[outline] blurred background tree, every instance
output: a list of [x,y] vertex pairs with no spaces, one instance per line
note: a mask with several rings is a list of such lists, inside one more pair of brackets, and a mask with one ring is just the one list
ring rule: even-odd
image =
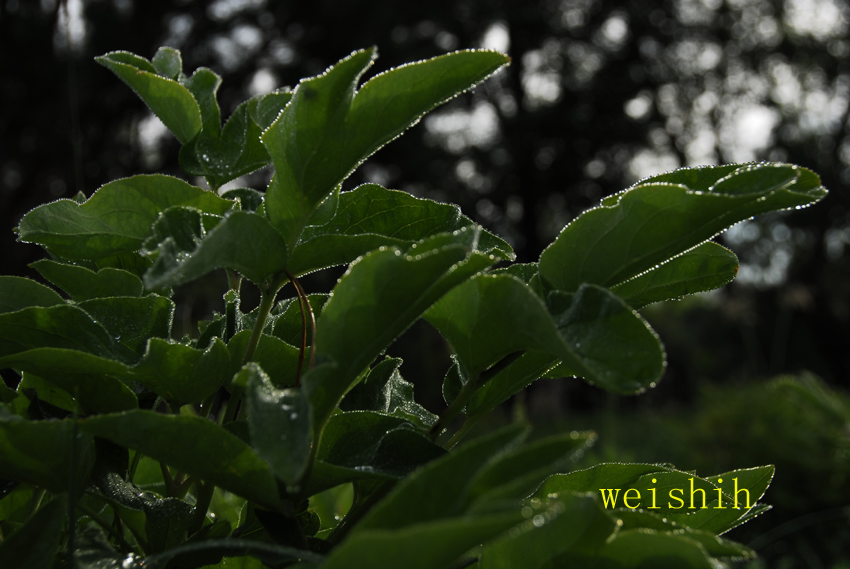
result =
[[[24,212],[47,200],[91,193],[112,179],[155,170],[180,176],[176,142],[127,87],[91,59],[111,50],[128,50],[150,58],[161,44],[182,50],[186,71],[206,65],[225,77],[220,96],[223,117],[246,97],[296,83],[300,77],[315,75],[356,48],[377,44],[380,55],[375,71],[456,49],[484,46],[509,53],[514,61],[506,71],[428,116],[418,127],[373,157],[347,183],[347,189],[367,180],[422,196],[460,204],[466,214],[511,241],[521,261],[534,261],[565,224],[602,198],[648,175],[682,166],[766,160],[789,161],[818,171],[831,194],[821,205],[790,216],[779,214],[740,224],[719,238],[742,259],[737,281],[722,291],[648,309],[645,314],[667,345],[669,364],[665,380],[651,393],[635,399],[612,398],[574,381],[539,381],[526,404],[533,421],[550,413],[683,414],[699,403],[723,408],[722,397],[705,397],[703,385],[716,384],[751,394],[771,375],[811,370],[833,386],[845,387],[850,369],[850,256],[850,200],[845,189],[850,180],[850,6],[846,0],[524,0],[439,0],[401,5],[386,0],[289,2],[269,0],[0,0],[0,246],[6,274],[35,274],[25,266],[37,258],[36,247],[15,245],[12,230]],[[441,376],[448,364],[445,347],[424,323],[408,331],[405,372],[412,378]],[[186,291],[182,333],[191,321],[221,307],[220,291]],[[808,557],[787,545],[783,551],[768,549],[766,558],[809,567],[837,567],[835,558]],[[806,513],[805,505],[769,514],[760,531]],[[839,492],[835,504],[848,502],[847,478],[817,492]],[[269,171],[237,180],[235,184],[263,189]],[[439,406],[439,389],[417,383],[428,406]],[[663,460],[631,439],[634,460]],[[734,466],[754,465],[739,448]],[[689,427],[685,419],[672,428],[675,434]],[[693,420],[693,428],[703,429],[712,422]]]

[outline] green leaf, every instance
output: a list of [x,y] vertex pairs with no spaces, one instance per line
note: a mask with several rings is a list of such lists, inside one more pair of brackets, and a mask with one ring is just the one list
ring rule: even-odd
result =
[[731,560],[740,561],[754,559],[757,557],[756,552],[744,545],[725,539],[719,537],[710,532],[687,529],[676,530],[667,533],[674,535],[680,535],[700,544],[709,556],[726,560]]
[[311,495],[346,482],[362,478],[401,479],[420,466],[444,455],[445,451],[415,429],[410,423],[399,417],[393,417],[370,411],[353,411],[332,416],[323,432],[315,464],[308,483],[307,493]]
[[174,206],[194,207],[207,213],[222,215],[232,207],[233,203],[173,177],[161,175],[140,175],[113,181],[101,187],[82,206],[71,200],[60,200],[40,206],[27,213],[21,220],[19,227],[19,240],[39,244],[61,257],[68,260],[97,259],[137,251],[151,232],[151,227],[161,211]]
[[229,268],[238,271],[254,283],[261,283],[266,278],[284,270],[287,265],[287,250],[283,238],[262,215],[244,211],[234,211],[207,233],[199,235],[196,248],[188,252],[181,250],[173,237],[166,238],[160,245],[157,259],[144,278],[146,286],[153,289],[182,284],[196,279],[217,268]]
[[14,400],[17,396],[16,390],[13,390],[6,386],[5,382],[2,383],[0,383],[0,403],[8,404]]
[[311,412],[309,402],[300,389],[276,389],[262,369],[254,363],[248,363],[240,372],[236,382],[247,382],[246,401],[252,445],[258,453],[270,466],[276,477],[289,485],[296,485],[305,474],[312,444],[311,435]]
[[94,461],[94,451],[92,437],[86,434],[79,434],[74,442],[74,426],[72,420],[26,421],[10,414],[0,406],[0,477],[12,480],[34,484],[55,492],[62,492],[70,489],[72,476],[75,486],[85,483]]
[[574,296],[555,291],[549,295],[548,304],[562,338],[574,356],[572,360],[562,358],[563,362],[576,374],[593,384],[609,390],[625,394],[641,392],[648,387],[653,387],[660,378],[666,364],[663,348],[656,335],[646,322],[621,299],[606,289],[593,285],[582,285]]
[[264,194],[253,189],[249,188],[236,188],[226,191],[220,194],[222,198],[230,200],[235,200],[239,202],[242,211],[256,212],[261,207],[264,198]]
[[138,400],[130,387],[117,378],[127,375],[127,367],[122,363],[71,349],[51,348],[35,348],[0,358],[0,367],[10,367],[34,374],[56,385],[75,397],[78,403],[86,410],[93,413],[109,413],[138,408]]
[[[601,490],[620,489],[622,494],[636,482],[647,476],[656,476],[660,473],[677,473],[683,475],[686,485],[689,477],[695,476],[662,465],[646,464],[626,464],[604,463],[585,469],[565,474],[559,474],[551,477],[538,489],[536,496],[542,499],[551,494],[558,494],[568,492],[588,492],[605,498],[606,494]],[[623,496],[608,493],[609,497],[622,503]],[[605,499],[604,504],[606,508],[612,508],[619,505]],[[643,504],[651,501],[651,495],[643,495]],[[702,488],[714,488],[713,484],[709,483]]]
[[[126,52],[111,52],[94,59],[99,63],[113,72],[134,91],[183,145],[193,138],[202,128],[201,111],[196,100],[188,89],[174,80],[157,74],[157,69],[142,58]],[[164,57],[160,57],[159,64],[165,64]],[[173,67],[173,60],[167,67]]]
[[568,350],[561,339],[554,322],[542,300],[533,293],[529,287],[511,275],[500,274],[496,275],[478,275],[449,292],[425,313],[425,319],[437,328],[451,344],[458,358],[471,377],[475,378],[484,370],[511,353],[534,349],[545,350],[554,355],[568,354]]
[[230,363],[230,355],[224,343],[217,337],[205,351],[180,344],[176,344],[160,338],[152,338],[147,345],[147,349],[140,361],[126,372],[124,376],[145,386],[177,408],[183,405],[200,402],[212,394],[228,379],[233,375],[229,373]]
[[139,486],[124,480],[119,472],[97,472],[97,467],[93,479],[104,498],[115,507],[121,517],[135,533],[139,533],[135,518],[140,522],[143,514],[143,528],[147,551],[156,553],[180,545],[185,541],[192,520],[194,509],[188,502],[174,498],[160,498],[149,492],[144,492]]
[[43,259],[28,265],[36,270],[46,279],[64,291],[75,301],[82,301],[96,298],[115,297],[140,297],[143,293],[143,283],[134,273],[114,268],[104,268],[96,272],[84,267],[59,262],[47,259]]
[[477,241],[478,231],[474,228],[464,228],[450,234],[442,235],[423,241],[419,247],[412,246],[407,255],[396,248],[383,249],[369,253],[352,264],[335,288],[317,323],[317,357],[326,356],[338,366],[334,372],[324,371],[321,381],[317,376],[305,376],[304,385],[313,403],[315,427],[318,432],[342,397],[353,385],[356,379],[389,344],[418,319],[425,310],[450,289],[496,261],[495,256],[469,253]]
[[254,171],[267,165],[271,160],[260,139],[263,130],[249,117],[248,107],[249,101],[238,106],[230,117],[219,135],[217,131],[213,134],[204,129],[194,138],[181,148],[179,156],[181,168],[189,174],[204,176],[214,189],[238,177]]
[[488,465],[481,469],[469,483],[469,493],[477,506],[498,500],[520,500],[532,494],[546,478],[554,474],[570,470],[572,466],[596,440],[596,435],[592,432],[579,433],[574,431],[544,438],[493,458]]
[[28,516],[32,501],[34,486],[29,484],[18,484],[14,489],[0,500],[0,520],[21,523],[25,522]]
[[138,358],[129,349],[118,343],[100,324],[95,322],[82,308],[70,305],[59,305],[45,308],[33,307],[0,315],[0,358],[39,348],[57,348],[74,350],[109,359],[130,363]]
[[469,550],[498,536],[523,520],[517,505],[512,512],[462,516],[411,525],[401,529],[369,530],[357,532],[332,551],[321,569],[373,569],[379,567],[403,567],[407,569],[441,569],[452,566],[453,562]]
[[292,92],[288,90],[277,90],[270,93],[256,96],[249,100],[249,104],[248,108],[251,119],[263,130],[267,129],[277,118],[292,98]]
[[[178,79],[182,86],[186,88],[193,96],[198,104],[202,121],[202,132],[218,138],[221,128],[221,119],[219,106],[217,100],[217,91],[221,84],[222,78],[208,68],[200,67],[189,77],[182,77]],[[185,144],[188,142],[181,139],[181,143]]]
[[559,290],[573,293],[583,283],[611,286],[624,282],[706,241],[734,224],[765,212],[811,205],[827,195],[817,176],[806,169],[784,164],[761,164],[757,165],[711,167],[680,170],[645,180],[625,191],[605,199],[600,206],[584,213],[568,225],[554,242],[542,253],[539,264],[541,276]]
[[167,550],[180,545],[185,542],[188,531],[192,521],[195,508],[183,501],[175,498],[167,498],[161,500],[157,500],[146,507],[146,522],[145,527],[151,552],[158,552]]
[[[539,297],[516,277],[508,274],[478,276],[449,292],[424,315],[451,343],[464,369],[476,380],[480,373],[508,355],[529,350],[544,351],[565,363],[572,371],[590,382],[612,390],[627,393],[642,390],[659,379],[664,366],[664,354],[656,336],[642,319],[620,299],[601,287],[584,286],[575,296],[553,293],[548,310]],[[535,358],[514,369],[541,375],[554,364],[543,358],[539,366],[524,367],[539,362]],[[537,378],[523,373],[517,377],[506,377],[500,380],[499,391],[509,384],[521,388]]]
[[[735,471],[714,477],[705,478],[659,465],[633,464],[601,464],[588,469],[550,477],[536,493],[539,498],[566,492],[591,492],[600,497],[606,509],[620,516],[618,508],[639,508],[647,512],[663,515],[667,521],[682,527],[705,531],[714,534],[720,534],[748,520],[747,514],[768,487],[774,468],[769,466]],[[746,489],[749,493],[749,507],[734,509],[735,483],[740,494],[741,505],[745,505]]]
[[480,569],[535,569],[560,565],[547,564],[552,558],[569,550],[580,552],[592,558],[616,529],[615,521],[604,512],[595,498],[589,495],[565,494],[552,503],[548,510],[540,512],[521,526],[519,531],[485,546],[481,554]]
[[63,305],[67,302],[52,289],[28,278],[2,275],[0,279],[0,314],[15,312],[30,307],[47,307]]
[[757,503],[764,494],[772,480],[775,470],[772,465],[753,468],[736,470],[706,479],[721,488],[723,492],[722,504],[718,502],[716,493],[710,497],[711,501],[707,508],[698,511],[688,516],[681,513],[674,513],[668,517],[672,521],[691,528],[702,530],[719,535],[751,519],[749,515],[754,509],[760,514],[762,505]]
[[372,368],[366,378],[349,391],[341,403],[340,408],[347,411],[360,410],[377,411],[384,414],[401,418],[409,421],[421,429],[426,430],[435,423],[438,417],[425,409],[414,400],[414,385],[404,380],[398,370],[402,363],[402,359],[394,358],[387,358]]
[[611,288],[613,292],[625,300],[631,306],[637,310],[656,302],[680,298],[686,295],[712,290],[724,286],[733,280],[737,274],[738,266],[737,256],[727,249],[713,242],[707,242],[663,264],[656,268]]
[[471,501],[469,482],[494,455],[505,449],[515,447],[528,433],[526,425],[515,424],[499,430],[465,444],[450,454],[429,463],[396,485],[390,493],[370,511],[352,531],[352,536],[371,530],[395,530],[423,523],[464,515]]
[[278,118],[264,133],[262,139],[274,162],[276,174],[267,192],[266,205],[271,222],[285,235],[289,247],[294,246],[313,209],[365,159],[414,124],[428,111],[481,81],[509,61],[505,55],[486,51],[457,52],[393,69],[373,78],[357,90],[357,82],[376,56],[374,48],[355,52],[319,76],[301,81],[293,93],[291,100]]
[[134,449],[152,458],[166,463],[188,474],[212,483],[242,497],[274,510],[279,509],[276,482],[266,463],[253,449],[218,425],[206,419],[189,416],[164,415],[148,411],[138,410],[116,414],[95,416],[80,421],[80,430],[109,440],[119,445]]
[[699,542],[690,538],[686,535],[676,535],[668,533],[661,533],[650,530],[641,529],[621,531],[598,552],[598,567],[624,569],[650,567],[661,569],[713,569],[717,566],[711,561],[708,554]]
[[63,531],[66,519],[66,501],[64,497],[58,497],[40,508],[25,525],[0,543],[0,566],[9,568],[46,569],[53,567],[53,559],[59,548],[63,535]]
[[119,269],[130,273],[134,275],[140,280],[145,271],[151,266],[152,262],[149,258],[136,251],[116,254],[108,257],[101,257],[88,262],[92,269],[99,271],[105,269]]
[[[385,246],[397,246],[403,248],[427,237],[473,225],[473,221],[462,215],[458,207],[414,197],[405,192],[387,189],[375,184],[364,184],[351,191],[339,194],[339,200],[335,213],[331,219],[320,225],[309,225],[305,228],[297,245],[292,252],[289,268],[294,274],[298,275],[333,266],[347,264],[369,251]],[[507,258],[513,258],[513,252],[509,245],[491,234],[487,235]]]
[[22,377],[17,387],[17,392],[31,402],[35,399],[71,413],[81,411],[71,394],[58,386],[36,375],[27,372],[23,372]]
[[205,214],[195,208],[183,206],[174,206],[160,212],[151,228],[150,235],[143,244],[142,253],[153,254],[169,237],[175,253],[191,253],[196,247],[198,242],[204,235],[206,231],[216,226],[222,220],[220,216]]
[[465,369],[461,366],[460,362],[456,354],[450,354],[452,364],[444,377],[441,391],[445,402],[450,405],[459,395],[463,387],[468,383],[469,379],[468,374]]
[[171,332],[171,327],[175,305],[170,299],[161,296],[152,295],[141,298],[135,297],[120,297],[98,298],[78,302],[77,306],[81,308],[105,328],[108,334],[137,354],[142,355],[150,338],[169,339]]
[[[258,364],[268,376],[273,385],[278,388],[286,387],[295,385],[299,354],[298,349],[272,336],[262,333],[252,360]],[[244,358],[251,335],[251,330],[243,330],[235,335],[228,344],[230,359],[229,375],[233,376],[243,367]]]
[[160,47],[152,59],[151,62],[159,74],[170,79],[177,79],[183,70],[182,57],[180,51],[169,47]]

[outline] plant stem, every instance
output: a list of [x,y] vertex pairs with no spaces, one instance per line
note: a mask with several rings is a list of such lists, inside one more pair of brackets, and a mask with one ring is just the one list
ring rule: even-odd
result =
[[167,497],[174,497],[176,485],[168,467],[164,462],[160,462],[161,471],[165,485]]
[[444,444],[444,448],[450,449],[457,445],[460,441],[471,429],[477,422],[477,418],[474,419],[467,417],[464,422],[460,429]]
[[306,317],[309,315],[311,326],[311,335],[312,345],[308,370],[313,368],[316,349],[316,326],[315,315],[310,304],[309,299],[301,284],[297,279],[290,271],[286,270],[286,275],[295,288],[299,300],[299,304],[301,312],[302,328],[302,341],[300,350],[296,376],[295,387],[299,387],[307,340],[307,330]]
[[140,451],[137,450],[134,455],[133,461],[130,467],[128,475],[128,481],[132,483],[138,466],[142,455]]
[[287,270],[287,274],[295,287],[299,303],[302,325],[301,346],[300,346],[294,386],[297,387],[300,385],[300,379],[302,371],[304,358],[306,350],[307,332],[305,309],[305,300],[301,293],[300,289],[295,283],[294,277]]
[[243,365],[252,361],[254,354],[261,337],[267,319],[273,306],[278,291],[280,287],[271,286],[261,294],[261,300],[258,308],[256,321],[243,359]]
[[[261,300],[257,310],[257,317],[252,332],[243,360],[243,365],[252,361],[268,317],[273,307],[276,296],[282,285],[282,278],[276,277],[268,284],[264,290],[261,287]],[[242,397],[241,389],[234,389],[226,409],[222,422],[223,425],[236,419]]]
[[210,503],[214,493],[215,487],[212,483],[197,481],[198,490],[196,508],[193,514],[193,518],[188,529],[188,535],[191,535],[202,529]]
[[190,477],[185,480],[179,483],[176,487],[176,491],[174,497],[180,499],[184,499],[189,489],[196,481],[195,477]]

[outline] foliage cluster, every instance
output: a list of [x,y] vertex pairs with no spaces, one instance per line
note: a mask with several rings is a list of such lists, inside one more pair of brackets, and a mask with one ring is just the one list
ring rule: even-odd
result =
[[583,463],[590,464],[609,461],[662,462],[684,465],[697,471],[729,469],[741,464],[773,464],[777,471],[770,488],[771,512],[736,530],[735,537],[758,551],[759,558],[746,567],[779,567],[811,564],[813,556],[834,561],[822,563],[826,567],[844,567],[850,560],[843,544],[850,538],[850,528],[838,521],[847,517],[846,490],[850,476],[850,402],[845,392],[829,387],[824,381],[809,373],[798,376],[780,376],[767,381],[702,386],[698,400],[686,408],[661,413],[655,407],[640,405],[638,409],[581,413],[547,419],[536,418],[533,437],[594,426],[603,444],[592,447],[583,458]]
[[[222,127],[216,93],[222,79],[206,68],[185,76],[179,51],[162,47],[150,61],[121,51],[97,59],[132,88],[181,142],[180,163],[187,174],[204,177],[213,192],[165,175],[138,175],[107,183],[88,199],[60,200],[38,207],[20,220],[19,240],[43,246],[50,256],[32,266],[66,296],[29,278],[0,277],[0,366],[20,373],[17,389],[0,391],[0,475],[9,481],[4,487],[0,566],[166,567],[230,566],[235,557],[243,566],[356,567],[714,567],[720,561],[752,557],[751,549],[718,536],[768,509],[758,502],[774,471],[769,465],[704,477],[658,464],[606,464],[575,472],[573,464],[594,440],[594,434],[570,432],[523,444],[528,428],[518,423],[459,446],[474,422],[540,377],[576,376],[615,393],[637,393],[654,386],[664,371],[663,345],[637,311],[653,303],[723,286],[736,276],[737,257],[710,239],[733,224],[765,212],[809,206],[827,194],[815,173],[786,163],[684,169],[643,180],[572,221],[534,264],[514,264],[512,247],[450,206],[369,184],[341,193],[340,185],[362,161],[416,122],[429,110],[483,80],[509,61],[493,51],[462,51],[399,67],[357,84],[375,59],[375,49],[356,51],[317,77],[302,80],[295,89],[254,97],[238,107]],[[453,362],[441,382],[447,408],[436,416],[417,403],[396,359],[382,356],[396,338],[421,317],[435,327],[454,349]],[[173,289],[223,268],[229,276],[224,312],[198,325],[198,337],[172,339]],[[603,507],[598,494],[600,487],[648,491],[696,487],[709,495],[709,507],[690,512],[661,504],[655,511]],[[347,270],[330,292],[306,294],[299,277],[342,264]],[[275,175],[265,192],[244,188],[218,192],[223,184],[272,163]],[[259,307],[241,310],[242,279],[260,288]],[[749,507],[734,509],[732,481],[751,496]],[[278,302],[278,293],[289,283],[294,296]]]

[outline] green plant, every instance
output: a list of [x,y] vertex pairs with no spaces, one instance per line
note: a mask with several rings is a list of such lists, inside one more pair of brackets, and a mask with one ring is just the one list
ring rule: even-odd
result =
[[[369,184],[341,193],[340,184],[361,162],[437,105],[480,82],[509,61],[505,55],[488,51],[462,51],[393,69],[356,87],[375,57],[375,49],[358,51],[294,89],[253,98],[239,106],[222,128],[215,94],[221,79],[206,68],[184,76],[179,51],[162,47],[151,61],[120,51],[97,58],[138,93],[181,143],[180,164],[188,174],[204,176],[213,189],[271,162],[275,174],[265,194],[245,187],[217,194],[164,175],[140,175],[108,183],[90,197],[43,204],[22,218],[19,240],[41,245],[51,256],[32,266],[69,297],[27,278],[0,276],[0,368],[12,368],[21,377],[16,390],[0,389],[0,476],[7,479],[0,502],[0,565],[104,567],[403,567],[716,567],[716,560],[752,557],[750,549],[717,536],[768,509],[758,502],[773,476],[769,465],[705,478],[662,465],[608,464],[574,472],[573,464],[594,440],[593,433],[566,433],[523,445],[528,428],[519,423],[456,447],[475,421],[541,376],[576,376],[617,393],[636,393],[655,385],[664,371],[664,348],[637,311],[645,305],[723,286],[736,275],[737,257],[709,240],[730,225],[764,212],[810,205],[827,194],[815,173],[792,165],[771,164],[685,169],[644,180],[572,221],[534,264],[514,264],[510,246],[449,206]],[[448,340],[456,353],[442,383],[448,407],[438,417],[414,402],[412,386],[400,376],[401,360],[380,356],[401,333],[422,316]],[[223,313],[200,325],[197,338],[171,339],[172,289],[223,268],[229,277]],[[306,273],[340,265],[349,267],[330,293],[308,294],[297,279]],[[676,489],[701,491],[706,507],[677,507],[665,497]],[[260,288],[261,303],[249,313],[239,307],[242,278]],[[610,504],[602,489],[643,496],[643,508]],[[293,297],[275,302],[284,285],[292,284]]]

